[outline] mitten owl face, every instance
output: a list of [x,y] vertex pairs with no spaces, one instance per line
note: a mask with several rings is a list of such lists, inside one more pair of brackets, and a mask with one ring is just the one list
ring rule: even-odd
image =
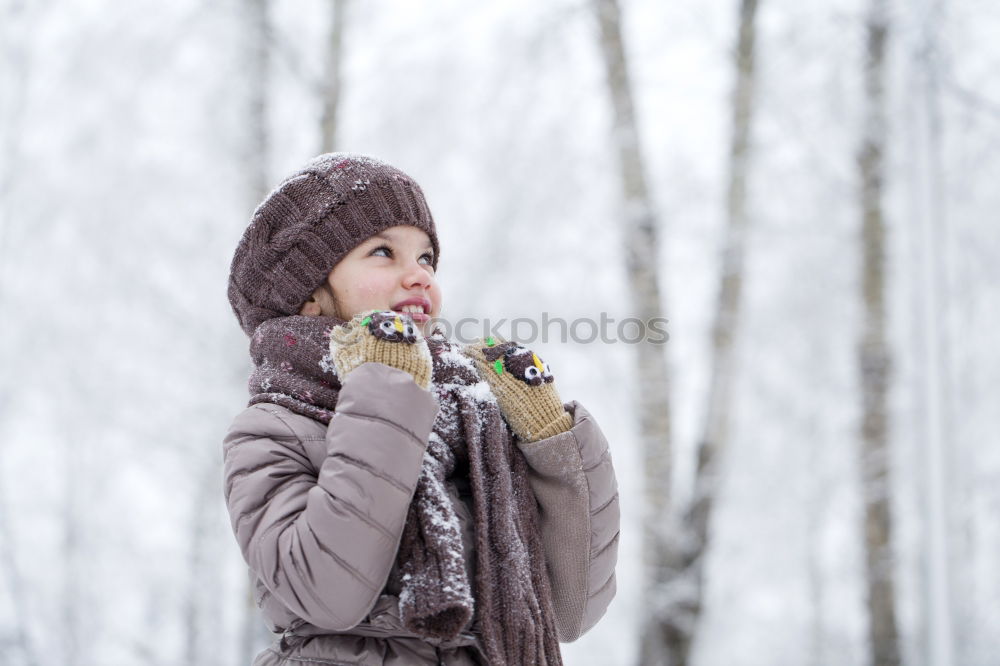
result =
[[369,331],[374,338],[395,342],[416,343],[417,339],[415,326],[409,317],[402,316],[392,311],[381,311],[372,313],[362,321],[362,325],[366,325]]
[[[481,350],[486,360],[493,364],[493,369],[497,374],[501,374],[505,371],[529,385],[534,386],[553,382],[554,378],[547,363],[543,362],[534,352],[512,341],[485,347]],[[492,337],[486,343],[490,344]]]

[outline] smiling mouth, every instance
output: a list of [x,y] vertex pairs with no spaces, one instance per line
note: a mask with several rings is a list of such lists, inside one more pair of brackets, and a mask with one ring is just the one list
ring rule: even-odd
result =
[[408,315],[415,323],[420,324],[427,322],[430,318],[428,314],[426,314],[421,306],[403,306],[405,307],[392,311],[402,314]]
[[408,314],[421,314],[426,315],[424,307],[420,305],[411,304],[409,305],[405,305],[395,311]]

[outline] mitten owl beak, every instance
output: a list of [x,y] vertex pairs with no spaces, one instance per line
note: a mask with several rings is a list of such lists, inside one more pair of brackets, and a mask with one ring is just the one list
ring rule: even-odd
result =
[[535,366],[540,372],[544,372],[544,367],[536,353],[532,353],[533,362]]
[[403,330],[403,325],[401,320],[399,316],[394,317],[394,327],[397,332],[401,333]]

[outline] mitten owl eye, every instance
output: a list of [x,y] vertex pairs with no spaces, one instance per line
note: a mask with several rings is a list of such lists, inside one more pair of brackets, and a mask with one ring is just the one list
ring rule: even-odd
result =
[[374,337],[387,341],[413,343],[417,342],[416,329],[409,317],[404,317],[392,311],[373,312],[362,324],[367,324],[368,329]]
[[542,362],[538,356],[528,349],[514,342],[506,342],[499,345],[487,347],[482,350],[485,358],[493,363],[494,370],[499,374],[505,371],[532,386],[553,382],[554,378],[547,363]]
[[554,378],[547,365],[533,352],[521,346],[517,346],[506,353],[505,366],[513,375],[523,379],[528,384],[534,386],[552,382]]

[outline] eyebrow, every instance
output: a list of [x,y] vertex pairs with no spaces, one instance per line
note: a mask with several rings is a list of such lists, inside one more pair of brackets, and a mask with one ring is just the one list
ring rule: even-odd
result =
[[[379,238],[395,242],[399,241],[395,238],[395,234],[391,233],[387,230],[374,234],[371,238]],[[429,239],[425,246],[425,249],[429,248],[433,250],[433,245]]]

